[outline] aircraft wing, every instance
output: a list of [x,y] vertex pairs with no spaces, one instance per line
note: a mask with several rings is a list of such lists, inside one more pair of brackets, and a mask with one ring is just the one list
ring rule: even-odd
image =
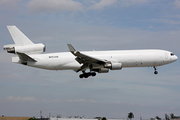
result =
[[[87,55],[79,52],[78,50],[74,55],[78,57],[75,59],[81,63],[87,63],[87,62],[90,63],[95,63],[100,64],[105,63],[105,60],[104,60],[90,56]],[[81,61],[82,61],[83,62],[81,62]]]
[[74,56],[76,56],[75,60],[79,63],[84,65],[81,67],[81,70],[86,68],[93,64],[97,64],[101,65],[107,62],[106,60],[101,59],[97,58],[87,55],[75,50],[73,46],[71,44],[67,44],[70,51]]

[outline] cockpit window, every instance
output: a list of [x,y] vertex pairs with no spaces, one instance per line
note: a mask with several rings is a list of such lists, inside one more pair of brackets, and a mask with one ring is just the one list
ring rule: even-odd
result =
[[171,56],[175,56],[173,55],[175,54],[171,53],[170,52]]

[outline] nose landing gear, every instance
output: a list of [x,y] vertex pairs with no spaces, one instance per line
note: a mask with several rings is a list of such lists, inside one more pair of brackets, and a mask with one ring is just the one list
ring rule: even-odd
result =
[[153,67],[155,71],[154,70],[154,74],[158,74],[157,68],[155,66]]

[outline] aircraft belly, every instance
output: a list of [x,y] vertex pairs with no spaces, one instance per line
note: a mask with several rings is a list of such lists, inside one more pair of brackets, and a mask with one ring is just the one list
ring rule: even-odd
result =
[[28,62],[27,65],[33,67],[44,69],[51,70],[57,70],[57,66],[51,64],[50,66],[48,62],[37,61],[39,62]]
[[60,65],[60,70],[75,70],[80,69],[81,65],[75,61],[70,62],[66,63]]
[[58,60],[52,60],[44,59],[40,59],[36,62],[28,62],[27,65],[33,67],[42,68],[40,69],[54,70],[59,70],[60,68],[60,64]]
[[28,62],[27,65],[33,67],[44,69],[51,70],[67,70],[71,69],[72,70],[76,69],[76,70],[80,68],[80,64],[76,61],[75,62],[75,57],[69,53],[64,53],[60,54],[54,53],[56,54],[49,54],[35,55],[31,56],[36,59],[37,62]]

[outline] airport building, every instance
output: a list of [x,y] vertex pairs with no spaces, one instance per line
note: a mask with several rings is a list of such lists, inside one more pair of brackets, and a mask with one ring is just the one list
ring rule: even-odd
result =
[[31,118],[29,117],[8,117],[0,116],[0,120],[27,120]]
[[[37,118],[35,119],[42,120],[97,120],[99,119],[94,119],[80,118],[61,118],[51,117],[49,118]],[[0,117],[0,120],[27,120],[31,118],[32,117]],[[107,119],[110,120],[125,120],[123,119]]]

